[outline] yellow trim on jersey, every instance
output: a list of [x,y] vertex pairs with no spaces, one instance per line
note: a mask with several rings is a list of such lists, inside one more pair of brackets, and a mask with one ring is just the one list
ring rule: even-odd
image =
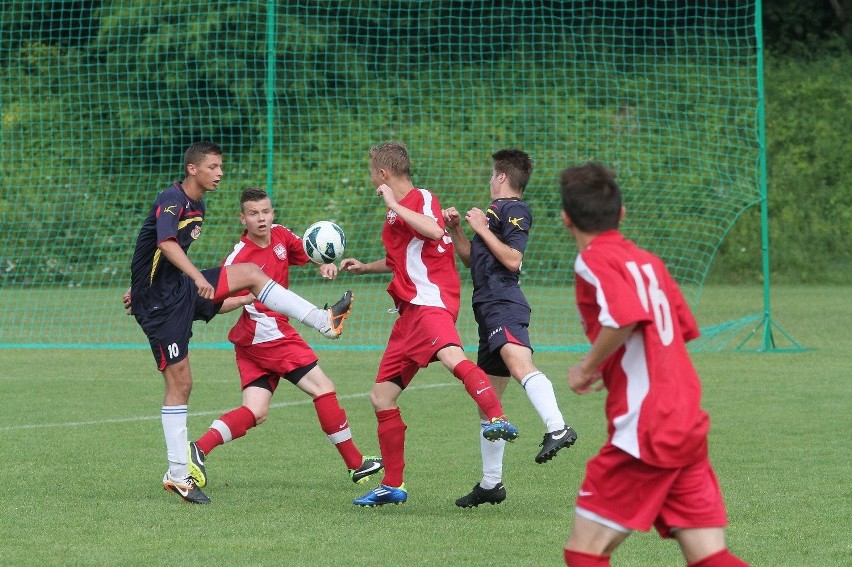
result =
[[178,225],[178,230],[180,230],[185,227],[189,224],[193,222],[201,222],[203,219],[203,217],[191,217],[179,222]]
[[152,268],[149,275],[149,286],[153,284],[153,281],[162,251],[158,247],[153,257],[152,264]]
[[[162,250],[158,247],[153,257],[151,270],[149,276],[149,285],[153,284],[154,276],[162,254]],[[192,217],[178,222],[178,231],[184,228],[191,223],[196,222],[202,222],[204,217]]]

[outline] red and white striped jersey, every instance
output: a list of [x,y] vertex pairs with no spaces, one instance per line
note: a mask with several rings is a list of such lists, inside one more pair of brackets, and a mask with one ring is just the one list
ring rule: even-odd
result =
[[[386,252],[386,263],[393,273],[393,277],[387,289],[396,304],[405,303],[446,308],[452,314],[454,319],[458,316],[460,301],[460,281],[455,262],[453,244],[447,233],[439,240],[427,239],[410,227],[395,212],[388,210],[382,234],[382,239]],[[438,198],[428,190],[415,188],[399,201],[402,206],[435,219],[443,229],[444,223]]]
[[[301,238],[283,226],[275,224],[270,229],[270,245],[262,248],[248,238],[245,231],[240,241],[234,247],[234,251],[223,261],[223,266],[240,263],[254,262],[271,278],[285,288],[289,287],[289,268],[291,264],[301,266],[311,261],[303,249]],[[239,318],[230,332],[228,338],[232,343],[245,346],[275,340],[284,337],[284,330],[290,330],[287,317],[269,309],[258,300],[250,305],[245,306]]]
[[603,326],[617,328],[637,323],[635,330],[626,342],[600,366],[608,392],[606,406],[609,440],[612,444],[648,464],[660,467],[682,467],[706,456],[709,416],[701,408],[701,385],[685,344],[699,335],[697,324],[678,286],[659,257],[640,248],[613,229],[598,235],[577,257],[575,263],[576,301],[587,337],[593,343]]

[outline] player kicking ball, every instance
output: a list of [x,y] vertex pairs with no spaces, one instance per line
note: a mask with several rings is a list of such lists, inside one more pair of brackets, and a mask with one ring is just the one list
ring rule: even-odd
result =
[[217,314],[226,298],[248,290],[273,311],[296,319],[331,339],[338,338],[351,306],[351,294],[347,294],[332,307],[319,308],[274,281],[255,264],[247,263],[199,270],[187,256],[188,249],[201,235],[206,206],[204,196],[218,188],[223,174],[222,149],[212,141],[193,143],[186,151],[183,161],[185,176],[158,194],[139,231],[131,266],[131,285],[123,297],[125,307],[134,317],[147,337],[156,365],[165,380],[161,419],[167,452],[168,468],[163,478],[163,487],[191,503],[205,504],[211,502],[189,474],[187,418],[192,376],[188,355],[193,321],[198,320],[209,321]]
[[[217,447],[246,435],[247,431],[266,421],[273,395],[282,377],[311,397],[321,428],[342,457],[352,481],[361,484],[383,468],[381,460],[376,457],[365,457],[356,447],[345,411],[339,404],[334,384],[318,365],[318,358],[312,349],[290,324],[287,317],[270,309],[251,295],[226,299],[220,312],[243,308],[239,318],[229,333],[229,339],[234,345],[242,389],[242,405],[220,416],[197,441],[190,443],[189,471],[196,485],[202,488],[208,484],[205,458]],[[225,266],[248,262],[263,266],[264,272],[285,288],[289,286],[289,269],[291,265],[302,266],[311,262],[299,237],[283,226],[274,224],[274,210],[267,194],[260,189],[248,188],[242,192],[240,200],[240,221],[246,228],[241,238],[224,262]],[[338,268],[332,263],[319,265],[319,272],[324,278],[335,279]],[[348,291],[343,298],[351,304],[352,294]]]

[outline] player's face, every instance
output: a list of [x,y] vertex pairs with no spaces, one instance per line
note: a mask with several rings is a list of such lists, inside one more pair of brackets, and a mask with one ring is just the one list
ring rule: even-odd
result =
[[500,174],[493,169],[492,170],[492,174],[490,180],[490,195],[492,199],[497,199],[500,195],[501,189],[500,178]]
[[378,188],[381,184],[386,183],[382,176],[379,168],[371,162],[369,168],[370,180],[374,187]]
[[222,156],[211,154],[206,154],[199,164],[194,165],[196,182],[201,189],[206,192],[216,190],[223,175],[222,160]]
[[270,199],[266,198],[259,201],[247,201],[242,205],[241,221],[246,227],[249,235],[259,238],[264,238],[269,235],[274,218],[274,211],[272,207]]

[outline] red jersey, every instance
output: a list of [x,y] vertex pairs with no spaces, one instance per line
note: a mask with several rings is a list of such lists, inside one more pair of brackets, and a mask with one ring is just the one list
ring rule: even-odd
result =
[[[275,224],[270,229],[270,245],[263,248],[247,238],[245,230],[240,241],[235,245],[232,253],[224,260],[223,265],[252,262],[258,265],[271,278],[285,288],[289,287],[289,264],[301,266],[311,261],[303,249],[302,239],[283,226]],[[288,317],[269,309],[258,300],[243,309],[239,319],[231,330],[228,337],[232,343],[244,346],[276,340],[285,336],[284,330],[290,330]]]
[[[446,308],[456,319],[458,315],[460,302],[460,282],[455,262],[452,242],[448,234],[438,240],[427,239],[410,227],[395,212],[388,210],[382,234],[382,239],[386,252],[386,263],[393,273],[393,277],[387,289],[396,304],[405,303]],[[402,206],[435,219],[441,227],[445,227],[438,198],[428,190],[415,188],[399,201]]]
[[700,382],[686,348],[686,342],[699,336],[697,324],[677,285],[661,259],[624,238],[619,231],[613,230],[599,234],[575,260],[576,301],[587,337],[593,343],[603,326],[617,328],[636,323],[635,331],[621,347],[601,364],[601,369],[607,390],[606,411],[610,443],[645,463],[659,467],[682,467],[706,457],[709,417],[700,407],[701,389]]

